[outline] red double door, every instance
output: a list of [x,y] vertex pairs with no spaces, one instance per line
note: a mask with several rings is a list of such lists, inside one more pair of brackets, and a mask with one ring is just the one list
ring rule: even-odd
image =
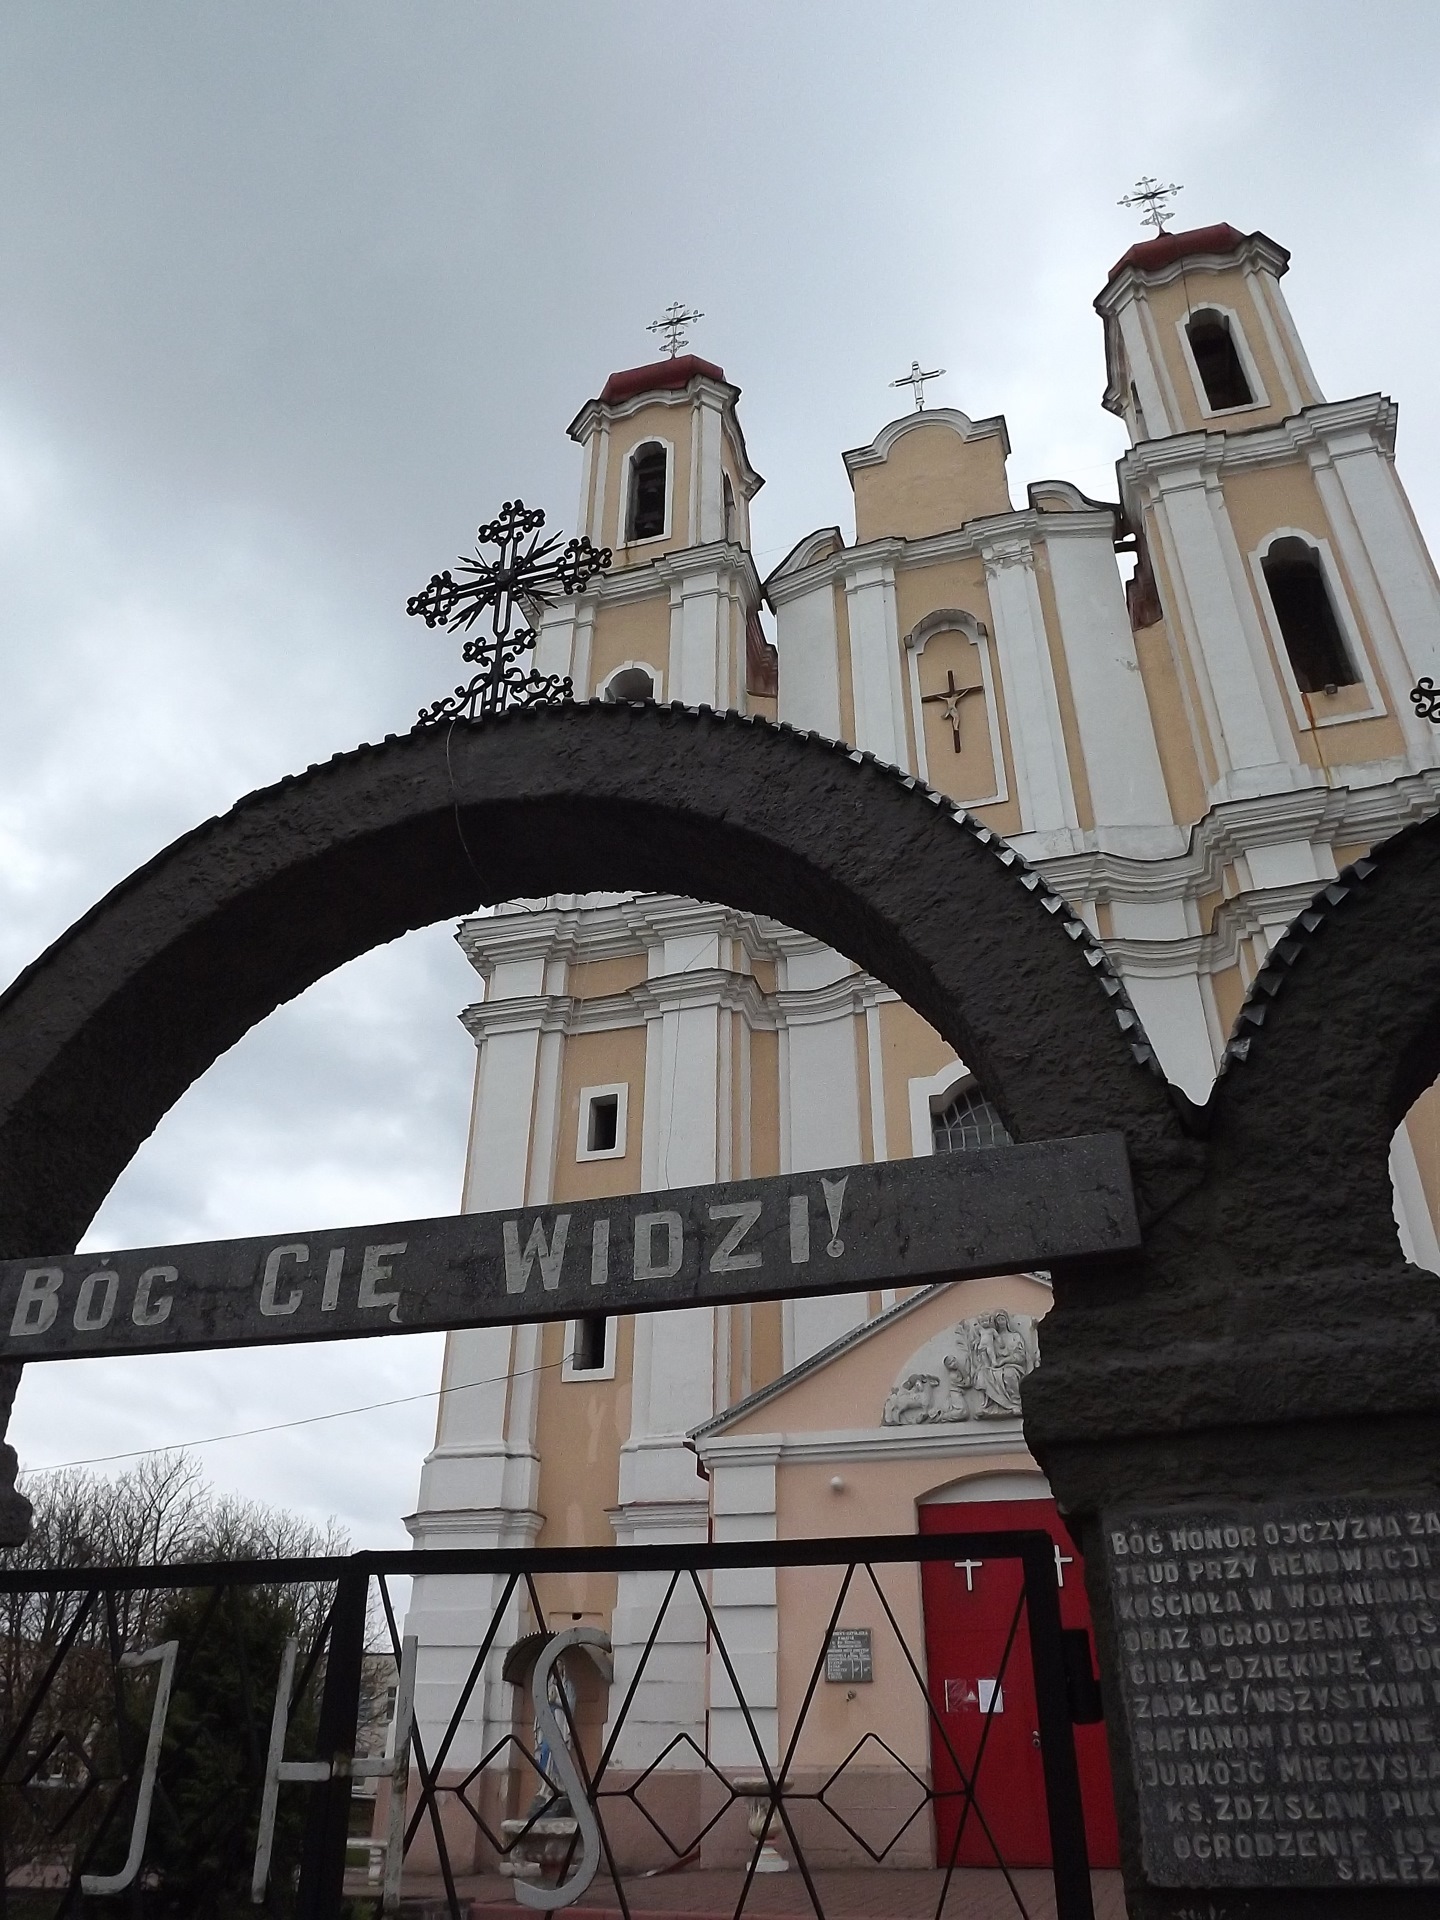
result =
[[[1050,1865],[1051,1859],[1028,1624],[1023,1608],[1007,1661],[1005,1651],[1024,1585],[1020,1560],[971,1559],[955,1563],[948,1560],[921,1563],[928,1683],[932,1705],[950,1746],[931,1723],[932,1768],[937,1796],[937,1864],[995,1867],[998,1856],[1011,1866]],[[930,1505],[920,1507],[920,1533],[1045,1530],[1055,1542],[1063,1626],[1091,1629],[1080,1561],[1052,1501],[1032,1501]],[[1103,1724],[1074,1728],[1091,1867],[1118,1866],[1118,1836]],[[955,1762],[968,1778],[979,1777],[974,1807],[965,1815],[964,1785]]]

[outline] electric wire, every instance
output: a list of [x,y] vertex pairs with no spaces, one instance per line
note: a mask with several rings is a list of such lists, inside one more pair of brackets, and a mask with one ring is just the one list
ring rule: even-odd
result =
[[41,1467],[22,1468],[22,1478],[28,1480],[76,1468],[199,1448],[301,1427],[419,1402],[556,1369],[564,1364],[563,1359],[525,1368],[513,1369],[501,1374],[417,1393],[203,1438],[74,1459]]

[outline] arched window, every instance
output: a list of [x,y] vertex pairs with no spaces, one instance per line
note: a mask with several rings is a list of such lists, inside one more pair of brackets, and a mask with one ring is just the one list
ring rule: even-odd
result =
[[1260,565],[1297,684],[1304,694],[1327,691],[1357,683],[1359,676],[1350,658],[1332,602],[1319,552],[1297,536],[1285,536],[1274,540]]
[[667,455],[665,447],[657,442],[647,442],[638,447],[631,458],[626,527],[627,541],[663,535],[666,515]]
[[724,537],[727,542],[733,542],[736,538],[736,506],[733,485],[727,472],[722,474]]
[[654,678],[642,667],[632,666],[623,669],[614,674],[605,687],[604,699],[614,703],[638,703],[654,699]]
[[1186,327],[1186,333],[1209,407],[1215,411],[1254,404],[1254,397],[1226,316],[1212,309],[1202,309],[1191,316]]
[[966,1082],[955,1094],[948,1105],[932,1114],[932,1134],[934,1150],[940,1152],[977,1150],[1010,1144],[1011,1139],[998,1113],[972,1082]]

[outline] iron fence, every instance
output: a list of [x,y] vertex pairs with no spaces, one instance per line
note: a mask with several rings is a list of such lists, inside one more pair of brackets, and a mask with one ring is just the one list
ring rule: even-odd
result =
[[[289,1920],[394,1912],[428,1889],[433,1910],[460,1920],[500,1873],[522,1906],[603,1905],[634,1920],[639,1882],[668,1867],[720,1865],[727,1906],[740,1915],[766,1869],[793,1871],[806,1909],[824,1920],[827,1863],[931,1865],[937,1920],[952,1912],[957,1865],[982,1859],[1001,1877],[1021,1917],[1028,1907],[1002,1832],[1016,1784],[996,1775],[997,1726],[1009,1687],[1032,1701],[1056,1920],[1092,1920],[1093,1905],[1074,1726],[1099,1715],[1086,1638],[1061,1627],[1055,1546],[1046,1532],[1009,1531],[568,1550],[434,1551],[264,1562],[0,1573],[4,1666],[0,1685],[0,1915],[16,1920],[99,1914],[263,1913]],[[918,1610],[922,1567],[1009,1562],[1019,1574],[1002,1649],[960,1735],[944,1680],[927,1674]],[[459,1580],[449,1599],[476,1591],[461,1658],[404,1636],[395,1583],[420,1580],[419,1595]],[[755,1622],[778,1619],[773,1583],[788,1580],[796,1646],[756,1645]],[[872,1686],[873,1634],[885,1640],[886,1685]]]

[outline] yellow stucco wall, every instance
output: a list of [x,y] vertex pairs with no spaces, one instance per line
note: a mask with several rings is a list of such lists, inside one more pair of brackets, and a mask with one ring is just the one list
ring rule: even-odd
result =
[[853,475],[857,544],[893,535],[915,539],[956,528],[977,516],[1010,511],[1003,439],[995,431],[965,442],[949,424],[936,419],[902,433],[882,463],[857,469]]

